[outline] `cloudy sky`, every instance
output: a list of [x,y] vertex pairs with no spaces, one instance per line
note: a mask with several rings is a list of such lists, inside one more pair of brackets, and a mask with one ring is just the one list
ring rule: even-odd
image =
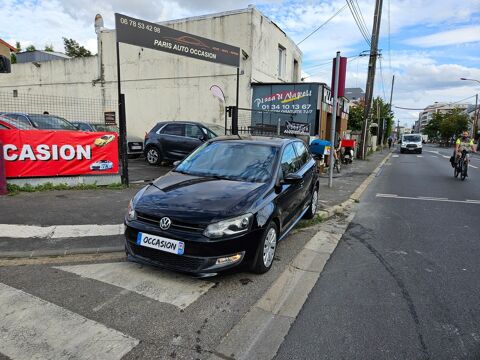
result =
[[[0,37],[14,45],[19,40],[23,48],[33,43],[38,49],[52,43],[56,50],[63,50],[62,37],[73,38],[96,53],[96,40],[92,21],[97,12],[103,15],[106,27],[114,28],[113,12],[119,12],[150,21],[161,21],[247,7],[251,3],[280,26],[295,42],[299,42],[338,11],[343,8],[334,18],[309,38],[299,45],[304,54],[302,68],[308,81],[330,82],[331,61],[337,51],[350,58],[347,70],[347,87],[365,87],[368,58],[357,56],[369,47],[356,24],[345,0],[313,1],[267,0],[263,1],[221,0],[103,0],[89,1],[67,0],[0,0]],[[468,98],[464,102],[474,103],[474,95],[480,92],[480,83],[461,81],[460,77],[480,79],[480,0],[395,0],[383,0],[381,35],[379,46],[383,55],[377,65],[377,72],[374,94],[388,99],[392,75],[395,73],[394,106],[410,108],[422,108],[434,102],[453,102]],[[364,19],[366,30],[370,37],[373,20],[374,0],[357,0],[359,11]],[[410,125],[418,116],[418,110],[395,110],[395,114],[402,124]]]

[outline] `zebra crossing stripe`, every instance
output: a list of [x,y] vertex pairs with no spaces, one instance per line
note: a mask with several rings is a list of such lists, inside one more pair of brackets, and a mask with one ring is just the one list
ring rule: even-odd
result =
[[94,264],[54,267],[57,269],[79,275],[83,277],[92,279],[132,291],[158,301],[171,304],[183,309],[190,305],[209,290],[215,284],[208,281],[196,279],[183,275],[160,270],[152,267],[129,262],[119,262],[117,263],[110,263]]
[[13,360],[48,359],[92,359],[113,360],[120,359],[137,345],[139,341],[113,329],[56,305],[2,283],[0,283],[0,352]]

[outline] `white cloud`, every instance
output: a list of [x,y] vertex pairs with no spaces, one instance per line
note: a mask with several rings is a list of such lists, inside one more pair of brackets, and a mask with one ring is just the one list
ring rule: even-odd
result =
[[480,41],[480,26],[469,26],[461,28],[447,31],[445,31],[429,35],[408,39],[404,42],[408,44],[421,47],[429,47],[444,46],[467,43]]

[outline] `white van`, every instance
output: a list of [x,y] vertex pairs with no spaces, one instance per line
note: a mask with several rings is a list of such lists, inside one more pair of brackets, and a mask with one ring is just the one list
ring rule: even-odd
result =
[[410,152],[415,152],[421,154],[422,152],[422,135],[420,134],[403,134],[401,140],[401,146],[400,151],[401,153]]

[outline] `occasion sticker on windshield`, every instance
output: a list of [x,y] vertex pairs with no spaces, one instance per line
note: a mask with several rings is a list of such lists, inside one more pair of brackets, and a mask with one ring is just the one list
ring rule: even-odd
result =
[[139,245],[171,253],[175,254],[180,255],[184,254],[184,242],[170,239],[158,236],[148,234],[139,232],[137,236],[137,241],[135,242]]

